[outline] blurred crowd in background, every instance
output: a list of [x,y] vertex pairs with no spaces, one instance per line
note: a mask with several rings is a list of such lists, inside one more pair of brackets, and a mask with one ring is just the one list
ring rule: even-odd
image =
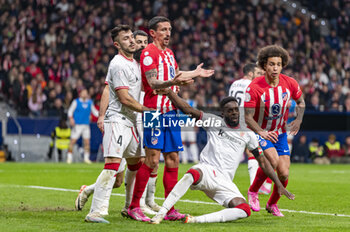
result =
[[116,52],[110,37],[109,30],[119,23],[132,25],[134,29],[148,31],[147,26],[148,20],[156,15],[163,15],[170,18],[173,26],[171,47],[182,70],[192,70],[202,61],[205,66],[214,68],[216,72],[214,78],[196,80],[194,85],[183,89],[189,91],[191,97],[199,107],[216,107],[222,98],[226,96],[232,82],[242,77],[242,66],[249,62],[255,62],[258,49],[269,44],[278,44],[287,49],[292,60],[284,73],[295,78],[303,89],[309,110],[314,111],[343,111],[350,112],[350,1],[343,0],[321,1],[300,1],[315,12],[317,16],[327,18],[331,26],[329,35],[322,36],[319,18],[314,20],[299,11],[291,15],[280,1],[262,0],[209,0],[205,1],[145,0],[128,1],[124,0],[95,1],[83,0],[68,1],[18,0],[0,0],[0,32],[1,65],[0,69],[1,91],[7,102],[15,108],[19,115],[44,116],[57,116],[65,112],[73,99],[77,97],[80,90],[86,88],[98,107],[109,62]]
[[[27,0],[0,0],[0,85],[2,98],[17,111],[18,115],[35,117],[50,116],[59,117],[67,113],[69,105],[82,89],[86,87],[98,110],[109,62],[116,53],[109,32],[116,24],[128,24],[135,28],[148,32],[147,23],[155,15],[167,16],[172,22],[172,32],[171,45],[181,70],[193,70],[202,61],[205,67],[215,68],[215,75],[208,79],[197,79],[193,85],[182,88],[181,95],[187,94],[197,107],[218,107],[221,99],[228,95],[228,89],[232,83],[243,76],[242,69],[245,64],[256,61],[256,55],[261,47],[271,44],[278,44],[287,49],[291,57],[290,64],[282,72],[297,79],[304,93],[308,111],[350,112],[350,0],[318,0],[298,1],[306,8],[313,11],[315,18],[297,9],[292,15],[280,1],[274,0],[136,0],[132,1],[122,0],[95,1],[89,0]],[[321,18],[325,18],[330,25],[328,34],[321,33],[322,22]],[[311,161],[313,156],[302,156],[303,162]],[[93,117],[92,121],[98,120]]]

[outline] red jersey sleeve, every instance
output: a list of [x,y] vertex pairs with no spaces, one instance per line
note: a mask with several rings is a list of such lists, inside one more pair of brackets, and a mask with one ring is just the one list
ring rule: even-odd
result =
[[150,49],[146,49],[148,48],[144,49],[141,55],[140,60],[141,68],[141,72],[144,73],[148,71],[153,69],[157,69],[158,58],[155,52]]
[[254,84],[250,84],[247,89],[245,94],[245,98],[244,107],[251,108],[255,108],[258,104],[259,98],[257,92],[256,87],[254,87]]
[[291,96],[294,100],[298,100],[301,97],[302,93],[301,89],[299,85],[295,79],[291,78],[289,78],[289,86],[291,87],[289,87],[291,91]]

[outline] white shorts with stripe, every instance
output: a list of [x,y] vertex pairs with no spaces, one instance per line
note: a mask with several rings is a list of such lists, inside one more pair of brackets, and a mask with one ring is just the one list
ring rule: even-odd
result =
[[104,132],[103,141],[104,157],[128,158],[140,157],[141,153],[141,149],[138,135],[137,130],[134,126],[131,127],[119,122],[104,122]]
[[90,125],[84,124],[77,124],[72,128],[71,135],[71,139],[79,139],[80,136],[84,137],[82,138],[85,139],[90,139],[91,135],[90,129]]
[[207,164],[199,163],[190,169],[200,169],[202,172],[202,180],[196,185],[192,185],[191,188],[193,190],[200,190],[204,192],[208,197],[215,201],[219,204],[227,208],[229,203],[232,199],[237,197],[245,199],[237,187],[232,181],[232,180],[216,168],[212,166]]
[[143,147],[143,123],[141,119],[141,121],[137,120],[137,129],[138,133],[140,140],[139,138],[141,153],[141,157],[145,157],[146,156],[145,153],[145,149]]

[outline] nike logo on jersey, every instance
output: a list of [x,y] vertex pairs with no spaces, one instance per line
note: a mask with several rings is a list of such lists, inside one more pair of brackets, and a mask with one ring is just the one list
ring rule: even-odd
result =
[[284,150],[284,152],[289,152],[289,150]]
[[182,146],[178,146],[178,149],[182,149],[184,147]]

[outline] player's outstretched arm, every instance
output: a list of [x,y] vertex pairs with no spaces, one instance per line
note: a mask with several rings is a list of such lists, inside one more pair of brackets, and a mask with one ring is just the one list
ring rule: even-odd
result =
[[256,133],[266,140],[270,140],[271,142],[276,143],[278,140],[278,135],[274,132],[269,132],[262,129],[259,125],[254,119],[255,109],[253,108],[245,107],[244,110],[245,114],[244,112],[245,121],[249,128]]
[[100,105],[99,114],[97,122],[97,125],[101,132],[103,133],[104,131],[104,126],[103,128],[104,122],[104,118],[106,111],[108,107],[109,99],[109,86],[107,85],[106,84],[102,94],[100,101]]
[[295,196],[286,189],[284,187],[277,176],[269,161],[263,154],[262,152],[260,155],[258,148],[255,149],[251,151],[255,157],[259,164],[259,165],[267,176],[275,183],[278,189],[278,191],[280,195],[284,195],[289,199],[294,200]]
[[201,115],[201,111],[198,110],[193,108],[185,101],[181,98],[175,93],[170,89],[164,89],[166,90],[162,90],[168,97],[177,108],[178,108],[184,113],[189,115],[193,118],[199,119]]
[[303,117],[305,109],[305,102],[303,96],[302,96],[296,101],[297,105],[296,108],[297,116],[295,120],[291,122],[289,126],[290,128],[290,134],[292,135],[296,135],[298,132],[300,128],[300,126],[302,122]]
[[162,89],[167,88],[174,85],[181,86],[185,85],[192,84],[194,81],[190,78],[183,77],[181,73],[178,73],[173,79],[166,81],[158,80],[157,77],[158,73],[156,69],[152,69],[144,73],[149,84],[152,89]]
[[116,91],[116,93],[121,103],[125,106],[133,110],[133,111],[142,112],[152,110],[154,110],[142,105],[131,96],[129,95],[128,90],[129,89],[120,89]]
[[191,71],[178,71],[183,74],[182,75],[184,78],[189,79],[189,78],[191,79],[196,77],[200,77],[205,78],[212,76],[214,74],[215,70],[208,69],[210,70],[204,69],[202,68],[203,64],[202,62],[201,64],[199,64],[195,70]]

